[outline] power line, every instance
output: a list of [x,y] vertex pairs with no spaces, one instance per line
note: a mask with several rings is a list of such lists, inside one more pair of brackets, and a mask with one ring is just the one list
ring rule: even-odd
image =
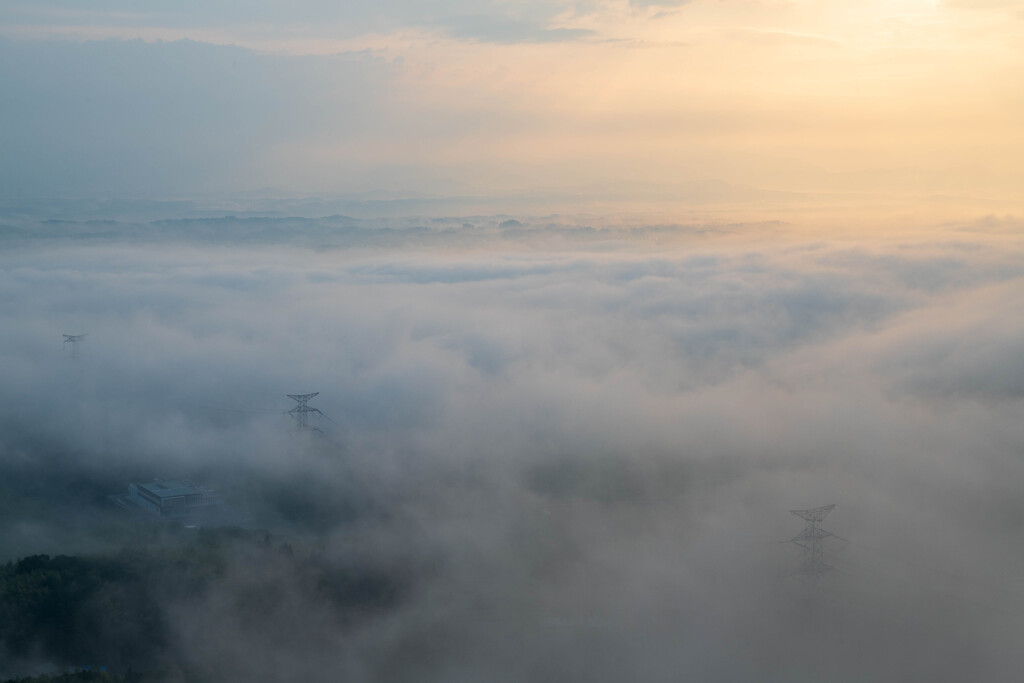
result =
[[[947,571],[931,565],[916,561],[892,552],[883,550],[864,543],[850,541],[855,547],[867,550],[883,560],[894,561],[915,569],[927,571],[936,576],[958,584],[971,585],[990,593],[1001,593],[1006,596],[1011,596],[1019,600],[1024,596],[1024,590],[1006,585],[1002,579],[993,576],[989,577],[971,576]],[[879,573],[903,580],[908,580],[877,568]]]
[[279,409],[251,409],[224,407],[220,406],[202,405],[199,406],[207,410],[211,410],[227,412],[232,412],[250,414],[287,414],[287,411],[283,411]]
[[321,411],[320,414],[321,416],[333,424],[337,426],[341,427],[342,425],[334,420],[329,416]]

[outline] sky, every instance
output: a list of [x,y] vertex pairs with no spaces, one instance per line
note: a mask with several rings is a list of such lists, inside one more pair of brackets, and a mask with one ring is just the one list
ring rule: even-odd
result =
[[893,202],[921,205],[941,200],[961,213],[1010,212],[1020,205],[1024,160],[1020,123],[1024,118],[1024,4],[1010,0],[816,2],[776,0],[667,2],[587,1],[277,2],[97,3],[11,0],[0,11],[0,88],[4,101],[2,184],[6,196],[175,196],[273,189],[282,194],[525,197],[596,206],[613,188],[627,197],[615,201],[626,208],[675,207],[698,194],[703,202],[721,197],[700,183],[718,182],[731,202],[757,192],[782,192],[787,206],[842,202],[864,208]]

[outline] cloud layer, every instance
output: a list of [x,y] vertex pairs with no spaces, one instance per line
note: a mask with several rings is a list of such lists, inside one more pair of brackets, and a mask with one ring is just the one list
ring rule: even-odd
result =
[[[222,608],[235,592],[269,579],[241,559],[219,591],[182,610],[183,656],[201,670],[249,681],[309,666],[326,680],[548,680],[558,676],[594,680],[795,680],[825,670],[876,680],[1011,680],[1019,662],[1012,636],[1022,625],[1019,543],[1024,400],[1021,232],[1014,221],[985,221],[872,240],[784,234],[769,226],[585,226],[553,219],[479,218],[355,225],[338,234],[338,219],[312,219],[243,239],[244,230],[221,221],[163,222],[159,248],[123,227],[82,240],[83,223],[55,228],[24,223],[0,260],[0,401],[4,421],[0,463],[9,473],[110,482],[126,477],[201,476],[221,488],[260,523],[295,534],[333,557],[420,568],[411,593],[389,613],[319,639],[294,637],[324,623],[326,607],[304,603],[301,589],[280,604],[283,631],[259,631]],[[828,546],[835,571],[816,600],[790,577],[800,558],[785,541],[801,528],[788,509],[838,503],[826,526],[847,540]],[[72,534],[44,512],[5,516],[5,547],[24,552],[75,548]],[[317,391],[323,437],[309,442],[289,437],[284,394]],[[63,356],[59,334],[89,332],[76,362]]]

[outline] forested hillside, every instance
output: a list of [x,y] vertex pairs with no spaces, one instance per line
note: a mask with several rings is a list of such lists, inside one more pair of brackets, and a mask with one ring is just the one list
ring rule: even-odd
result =
[[308,605],[319,605],[318,618],[326,616],[342,631],[353,616],[363,616],[397,603],[406,583],[394,574],[332,563],[319,552],[295,548],[288,542],[275,542],[267,532],[227,529],[197,531],[176,544],[127,550],[105,556],[29,556],[0,566],[0,647],[6,676],[20,664],[44,663],[57,670],[72,671],[90,667],[88,671],[29,680],[147,680],[182,675],[181,665],[189,660],[189,645],[182,634],[229,621],[257,631],[280,628],[282,623],[296,619]]

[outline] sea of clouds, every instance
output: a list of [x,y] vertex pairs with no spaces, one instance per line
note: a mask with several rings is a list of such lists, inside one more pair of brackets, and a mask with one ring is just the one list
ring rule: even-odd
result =
[[[323,605],[284,600],[277,629],[257,630],[231,615],[224,592],[196,605],[167,607],[181,626],[181,658],[222,680],[322,680],[511,681],[1011,680],[1023,663],[1017,641],[1024,624],[1024,306],[1024,226],[1006,218],[901,233],[818,234],[775,224],[669,225],[503,216],[361,221],[337,216],[322,219],[200,218],[142,222],[45,222],[7,217],[0,238],[0,466],[12,474],[121,483],[151,477],[197,477],[218,487],[256,525],[295,535],[333,556],[414,569],[414,587],[393,610],[335,632]],[[794,579],[800,548],[784,543],[803,527],[787,510],[834,503],[826,558],[836,569],[814,590]],[[5,556],[96,548],[52,519],[8,509],[0,524]],[[315,392],[317,435],[292,435],[286,394]],[[231,575],[236,588],[276,569],[238,563]],[[88,332],[74,360],[60,336]]]

